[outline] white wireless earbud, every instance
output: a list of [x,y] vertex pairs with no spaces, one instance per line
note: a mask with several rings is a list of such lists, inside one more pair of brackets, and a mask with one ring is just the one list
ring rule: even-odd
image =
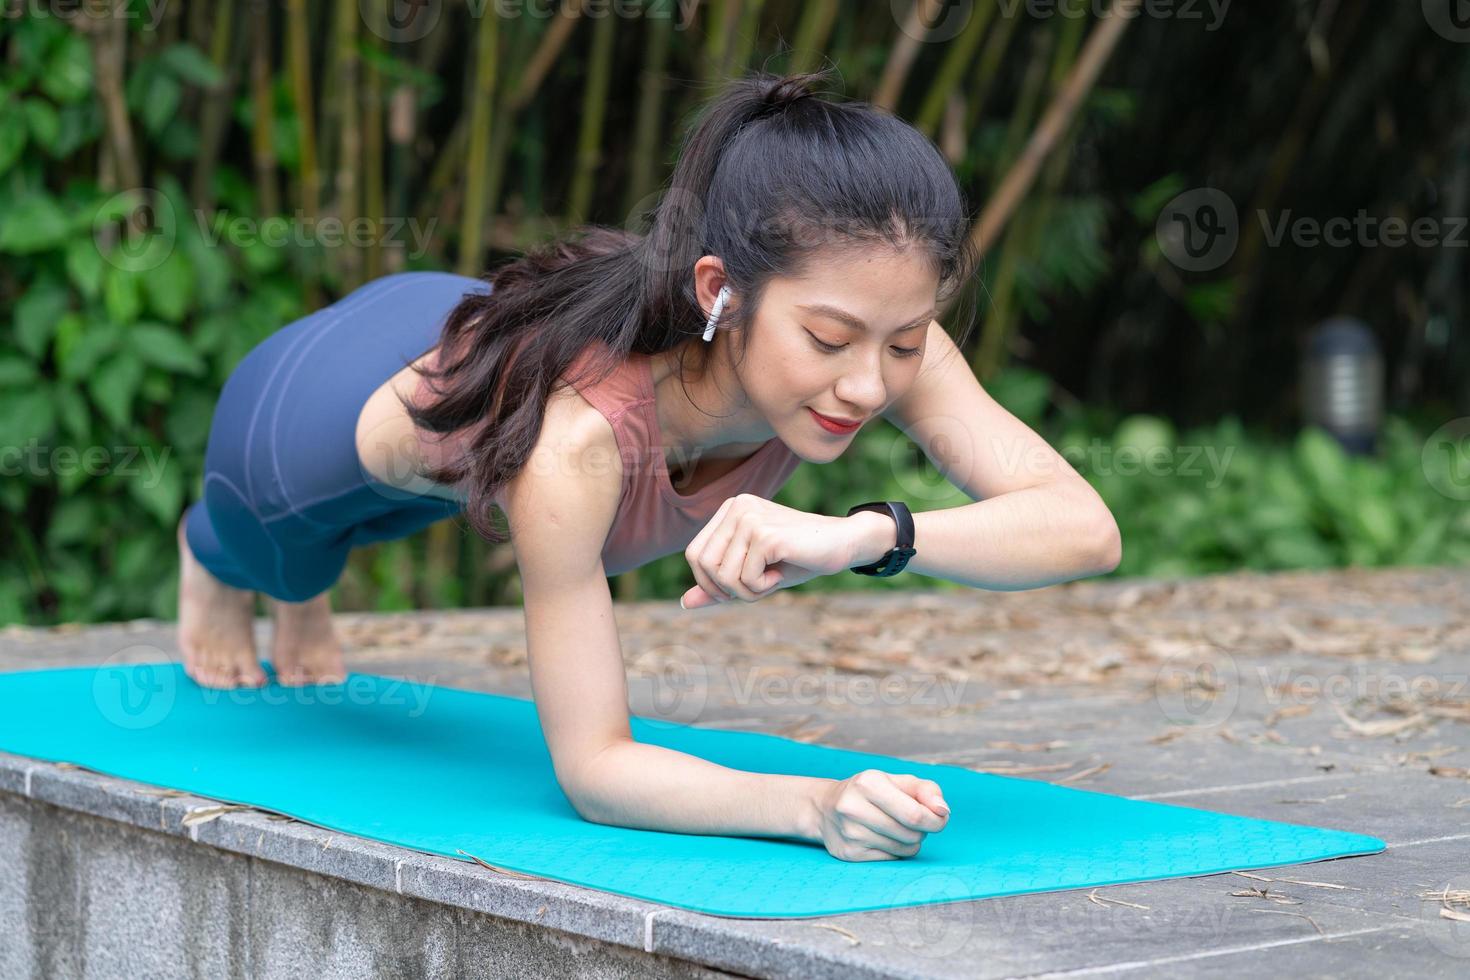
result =
[[708,320],[702,339],[707,342],[712,341],[716,328],[716,322],[722,311],[729,295],[729,286],[722,286],[718,294]]

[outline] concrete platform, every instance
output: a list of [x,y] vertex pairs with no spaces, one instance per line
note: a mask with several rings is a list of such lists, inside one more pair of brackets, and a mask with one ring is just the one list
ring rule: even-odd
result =
[[[1467,976],[1470,965],[1469,903],[1470,813],[1470,569],[1399,569],[1078,583],[1024,593],[871,591],[828,595],[781,593],[759,605],[684,612],[673,602],[618,606],[633,711],[686,723],[769,732],[842,747],[1054,781],[1115,794],[1374,834],[1390,844],[1386,853],[1241,875],[1237,873],[800,920],[718,918],[379,844],[247,808],[216,812],[213,801],[32,759],[0,753],[0,977],[228,976],[831,977],[1233,976],[1262,968],[1330,976]],[[337,616],[351,669],[529,698],[520,608],[443,613]],[[0,631],[0,669],[178,658],[171,624],[141,621],[100,627]],[[259,650],[269,656],[269,623],[257,622]]]

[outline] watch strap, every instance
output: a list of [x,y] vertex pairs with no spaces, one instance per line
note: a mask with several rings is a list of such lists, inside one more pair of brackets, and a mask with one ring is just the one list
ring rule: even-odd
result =
[[888,577],[901,572],[909,560],[916,552],[914,548],[914,526],[911,513],[903,501],[870,501],[853,506],[847,511],[847,516],[866,510],[887,514],[894,520],[897,530],[895,545],[878,560],[868,564],[852,567],[850,571],[862,575]]

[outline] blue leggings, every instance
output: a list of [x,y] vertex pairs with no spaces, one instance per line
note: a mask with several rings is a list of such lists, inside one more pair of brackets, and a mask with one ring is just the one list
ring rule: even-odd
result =
[[186,541],[197,559],[218,579],[234,587],[262,592],[283,601],[302,602],[327,590],[337,581],[353,546],[404,536],[463,510],[459,503],[412,494],[379,481],[362,466],[355,444],[356,421],[369,395],[393,375],[434,346],[449,312],[467,292],[490,293],[491,285],[484,280],[440,272],[405,272],[383,276],[360,287],[325,308],[282,327],[249,351],[227,379],[216,406],[206,449],[202,499],[191,504],[184,515]]

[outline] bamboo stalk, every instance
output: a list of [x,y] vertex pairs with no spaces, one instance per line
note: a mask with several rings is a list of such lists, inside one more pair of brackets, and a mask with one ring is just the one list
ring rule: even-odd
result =
[[[1017,204],[1017,218],[1006,226],[999,265],[991,286],[992,306],[985,317],[980,340],[974,355],[973,364],[976,375],[983,380],[992,377],[1003,361],[1006,340],[1010,334],[1015,315],[1014,297],[1017,286],[1017,270],[1027,235],[1025,223],[1034,216],[1034,211],[1023,211],[1024,199]],[[1044,94],[1048,68],[1055,35],[1050,25],[1032,38],[1032,50],[1023,79],[1020,94],[998,162],[998,167],[1003,167],[1015,156],[1034,120]]]
[[983,109],[1015,32],[1023,17],[1017,16],[1002,17],[996,31],[991,33],[982,49],[977,67],[966,120],[966,131],[976,133]]
[[945,110],[941,127],[937,142],[951,164],[957,164],[963,161],[969,144],[969,136],[964,127],[966,104],[963,94],[956,90],[951,92],[945,103]]
[[107,0],[105,18],[85,17],[71,18],[74,28],[89,36],[89,48],[93,64],[97,98],[102,107],[108,149],[111,154],[115,177],[124,189],[140,189],[143,185],[142,170],[124,96],[128,18],[119,15],[119,0]]
[[601,144],[610,84],[613,48],[617,23],[615,18],[606,16],[597,20],[593,33],[592,48],[582,100],[581,122],[575,168],[568,196],[567,222],[573,226],[587,221],[590,213],[595,176],[602,159]]
[[[511,137],[519,113],[511,109],[511,104],[520,93],[519,86],[515,89],[506,86],[501,88],[498,98],[499,103],[494,121],[488,167],[487,190],[487,212],[493,224],[495,216],[499,214],[501,194],[510,155]],[[522,77],[528,59],[520,56],[520,52],[531,50],[535,38],[533,32],[534,24],[530,19],[522,18],[512,29],[510,40],[510,63],[502,73],[509,78]]]
[[970,66],[980,42],[984,37],[994,15],[999,8],[999,2],[983,2],[977,10],[973,10],[964,30],[946,49],[945,55],[916,116],[915,127],[932,138],[938,129],[951,95],[959,86],[966,70]]
[[210,60],[224,73],[221,84],[204,95],[201,114],[199,149],[193,164],[190,186],[195,205],[205,210],[214,208],[213,177],[229,121],[230,107],[240,74],[239,58],[234,52],[245,52],[245,46],[234,45],[235,0],[219,0],[209,46]]
[[492,7],[487,6],[482,14],[476,35],[477,40],[473,81],[465,183],[466,190],[461,223],[457,271],[463,275],[474,275],[480,268],[484,240],[487,167],[497,64],[498,29],[499,21]]
[[276,183],[275,170],[276,160],[274,148],[274,113],[271,87],[270,6],[265,0],[251,0],[253,28],[251,39],[252,158],[258,210],[261,216],[275,215],[280,210]]
[[568,0],[559,6],[557,16],[542,37],[523,74],[521,80],[509,102],[511,112],[519,113],[534,99],[555,61],[568,42],[579,21],[583,6],[582,0]]
[[[363,117],[363,215],[371,221],[374,233],[364,255],[365,265],[364,276],[369,281],[383,275],[384,243],[381,236],[384,228],[384,112],[382,77],[376,61],[369,59],[363,64],[364,84]],[[376,54],[383,52],[382,35],[373,24],[363,39]],[[383,5],[373,4],[371,16],[380,21]]]
[[[406,81],[395,88],[391,103],[389,135],[393,150],[390,160],[390,212],[399,216],[431,214],[424,197],[413,203],[412,188],[424,182],[419,179],[421,168],[413,143],[418,126],[417,88]],[[416,68],[440,78],[446,74],[440,64],[450,49],[449,40],[453,32],[442,28],[431,32],[414,51]],[[403,259],[402,253],[396,250],[387,254],[390,267],[396,267]],[[379,23],[385,23],[386,10],[375,4]],[[436,156],[442,163],[442,151]]]
[[711,0],[708,7],[707,29],[705,39],[705,55],[702,65],[705,82],[714,82],[725,77],[725,66],[734,19],[738,14],[738,0]]
[[170,4],[165,6],[162,19],[155,30],[138,32],[149,49],[160,49],[168,47],[178,42],[181,34],[182,5]]
[[[409,205],[408,180],[413,168],[413,141],[417,126],[417,111],[415,89],[409,84],[400,84],[394,88],[388,107],[388,136],[391,147],[389,159],[389,207],[395,216],[407,219]],[[383,253],[384,271],[398,271],[402,269],[406,257],[402,249],[394,248]]]
[[287,0],[287,37],[290,74],[300,136],[300,203],[304,216],[313,221],[319,213],[320,176],[317,165],[316,140],[307,19],[306,0]]
[[985,253],[1034,180],[1041,164],[1051,152],[1087,93],[1092,87],[1135,15],[1139,0],[1117,0],[1089,36],[1073,69],[1068,75],[1059,94],[1049,107],[1018,160],[1008,173],[986,206],[972,231],[972,239],[981,255]]
[[765,0],[746,0],[739,21],[739,26],[733,40],[730,63],[726,74],[744,74],[759,35],[760,25],[760,15]]
[[794,73],[805,73],[814,70],[819,63],[832,30],[838,8],[838,0],[812,0],[802,5],[802,11],[792,48],[792,54],[788,71]]
[[939,0],[914,0],[899,36],[895,39],[875,93],[871,101],[874,105],[894,112],[905,83],[927,34],[929,24],[933,24],[945,5]]
[[[557,18],[543,35],[511,95],[499,108],[499,117],[492,127],[490,162],[491,177],[488,195],[492,211],[499,196],[504,160],[508,153],[509,135],[521,113],[534,100],[552,64],[569,39],[580,18],[583,0],[569,0],[558,11]],[[464,156],[468,140],[469,117],[462,114],[456,122],[440,153],[427,185],[424,201],[437,200],[442,208],[445,195],[465,168]],[[426,203],[419,211],[429,209]]]
[[656,170],[662,162],[659,155],[665,72],[673,26],[672,12],[668,17],[648,17],[647,43],[643,70],[640,76],[640,95],[630,165],[630,173],[623,211],[630,214],[638,202],[651,193],[661,182],[656,176]]
[[[309,43],[310,38],[305,0],[287,0],[287,52],[293,97],[296,109],[299,137],[299,177],[298,199],[303,220],[313,227],[320,212],[321,175],[317,165],[316,134]],[[310,310],[322,305],[318,276],[313,272],[302,277],[303,304]],[[317,267],[318,254],[313,251],[304,256],[313,270]]]
[[[358,0],[338,0],[334,36],[335,59],[339,73],[327,87],[347,93],[337,104],[340,145],[335,175],[336,211],[346,229],[350,230],[361,213],[359,171],[362,164],[362,142],[358,101],[360,97],[357,84],[359,57],[356,49],[359,15]],[[347,234],[336,253],[338,270],[344,292],[354,288],[362,282],[363,256],[354,234]]]

